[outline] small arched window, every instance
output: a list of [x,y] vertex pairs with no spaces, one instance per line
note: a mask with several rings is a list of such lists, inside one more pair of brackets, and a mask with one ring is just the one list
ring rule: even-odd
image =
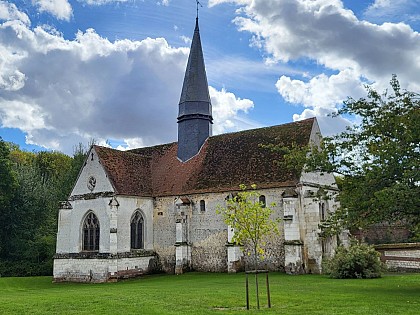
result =
[[266,206],[266,197],[264,195],[260,195],[259,197],[259,201],[262,205],[263,208],[267,207]]
[[131,220],[131,249],[144,249],[144,219],[140,211],[136,211],[133,216]]
[[206,210],[205,201],[204,200],[200,200],[200,211],[204,212]]
[[83,225],[83,250],[86,251],[99,251],[100,228],[99,220],[93,212],[90,212],[85,218]]
[[326,212],[325,203],[323,202],[322,201],[319,205],[319,209],[320,221],[325,221],[326,219],[327,214]]

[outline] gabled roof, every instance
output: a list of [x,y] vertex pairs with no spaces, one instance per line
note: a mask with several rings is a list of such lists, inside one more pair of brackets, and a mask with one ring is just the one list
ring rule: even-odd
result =
[[150,171],[150,159],[151,158],[125,151],[121,151],[95,145],[93,146],[98,155],[100,162],[102,165],[117,194],[139,196],[152,196],[152,191],[150,181],[151,174]]
[[150,147],[136,149],[125,152],[98,146],[95,149],[105,170],[115,189],[117,194],[139,196],[173,196],[197,193],[231,191],[238,190],[240,184],[256,184],[258,188],[290,187],[296,185],[300,179],[293,173],[278,166],[278,161],[282,159],[282,154],[260,147],[269,144],[279,144],[283,146],[291,146],[293,142],[301,146],[309,144],[311,133],[315,118],[282,125],[226,134],[210,137],[202,147],[200,153],[187,162],[181,162],[177,157],[177,143],[173,143]]

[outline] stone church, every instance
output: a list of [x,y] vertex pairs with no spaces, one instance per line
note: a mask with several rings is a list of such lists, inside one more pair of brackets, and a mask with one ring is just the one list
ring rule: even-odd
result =
[[330,255],[336,246],[336,239],[320,239],[318,224],[339,205],[335,200],[338,190],[332,174],[304,173],[296,174],[280,167],[278,162],[283,159],[282,153],[266,149],[262,145],[301,146],[320,143],[320,130],[315,118],[276,126],[212,136],[212,111],[197,18],[179,104],[178,127],[178,142],[123,151],[92,145],[68,200],[61,203],[59,213],[56,253],[54,259],[54,281],[106,282],[153,272],[181,273],[188,270],[216,272],[235,272],[244,269],[249,262],[239,247],[231,242],[233,231],[224,223],[221,215],[216,213],[216,207],[225,205],[226,199],[237,193],[240,184],[256,184],[262,203],[274,204],[274,217],[281,219],[279,226],[281,234],[269,240],[264,264],[270,269],[295,273],[320,273],[322,258]]

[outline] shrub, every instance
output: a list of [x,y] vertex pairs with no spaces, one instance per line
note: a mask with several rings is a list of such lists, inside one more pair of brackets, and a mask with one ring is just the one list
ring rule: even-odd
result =
[[381,277],[381,273],[384,269],[384,265],[379,258],[380,254],[375,251],[374,247],[366,244],[353,243],[349,247],[339,246],[334,257],[326,261],[324,268],[324,272],[334,278],[342,279],[347,278],[377,278]]

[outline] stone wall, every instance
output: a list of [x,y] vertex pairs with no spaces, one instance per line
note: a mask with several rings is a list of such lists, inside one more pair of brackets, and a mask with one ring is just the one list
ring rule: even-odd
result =
[[[224,222],[221,214],[216,213],[217,207],[225,205],[225,200],[229,192],[224,193],[194,194],[180,197],[164,197],[155,199],[154,216],[154,247],[159,257],[164,271],[174,273],[176,260],[175,256],[176,230],[176,224],[182,222],[182,230],[186,237],[179,246],[187,246],[186,251],[190,251],[191,260],[185,269],[192,270],[214,272],[224,272],[228,270],[228,239],[227,226]],[[267,240],[267,245],[270,249],[266,252],[266,259],[263,264],[268,266],[272,270],[284,270],[283,224],[281,221],[279,228],[281,232],[280,236]],[[283,218],[282,189],[266,189],[259,192],[266,197],[266,204],[275,203],[273,219]],[[250,264],[248,256],[243,258],[246,265]],[[205,204],[205,210],[199,205],[202,199]],[[238,263],[238,268],[242,267],[243,263]],[[181,199],[187,202],[184,205]]]
[[[228,242],[228,227],[223,221],[222,215],[217,213],[218,206],[223,207],[230,192],[198,194],[149,198],[131,197],[114,195],[112,191],[92,191],[79,181],[74,191],[77,195],[72,195],[60,210],[57,246],[57,254],[73,254],[82,253],[82,223],[85,216],[89,211],[93,211],[100,221],[100,235],[99,254],[118,254],[130,252],[130,221],[134,212],[139,210],[144,218],[144,242],[146,250],[154,250],[156,254],[153,270],[160,268],[163,272],[172,273],[185,270],[220,272],[254,268],[249,255],[243,255]],[[282,198],[286,188],[258,190],[266,199],[266,204],[275,203],[273,218],[284,220],[279,223],[280,236],[270,236],[266,241],[267,247],[264,260],[259,267],[282,271],[285,269],[285,260],[298,272],[319,272],[325,248],[333,249],[335,244],[325,247],[318,235],[320,218],[319,203],[315,195],[320,186],[303,185],[293,189],[294,193],[290,198]],[[56,258],[54,265],[54,274],[57,279],[71,279],[67,281],[101,281],[122,277],[127,277],[150,271],[150,258],[148,263],[138,261],[133,257],[121,257],[115,260],[97,258],[93,259],[67,258]],[[84,179],[94,175],[98,182],[106,181],[106,177],[95,162],[95,155],[93,161],[89,162],[81,174]],[[326,200],[328,211],[334,211],[336,204],[334,199]],[[306,179],[321,175],[306,174]],[[284,246],[285,240],[289,247],[286,255]],[[235,257],[236,261],[228,261],[228,251],[230,258]],[[331,181],[328,177],[323,177],[324,183]],[[104,184],[103,189],[110,189]],[[333,190],[325,193],[332,194]]]
[[[57,243],[56,253],[77,253],[82,251],[82,227],[83,221],[87,213],[91,211],[97,216],[100,226],[100,239],[99,252],[104,253],[110,253],[125,252],[130,250],[130,221],[135,211],[139,210],[143,215],[145,222],[145,228],[144,239],[145,249],[153,249],[153,203],[152,198],[140,198],[116,196],[117,197],[102,197],[91,199],[83,199],[70,201],[72,209],[60,209],[59,213]],[[113,206],[111,202],[118,204]]]
[[[93,147],[89,153],[88,157],[79,175],[77,182],[76,182],[71,194],[72,196],[76,196],[85,194],[90,193],[114,191],[114,189],[111,184],[104,170]],[[88,189],[88,181],[92,175],[95,179],[94,186],[90,186]]]
[[156,267],[156,260],[155,256],[130,257],[117,257],[111,256],[99,258],[75,258],[74,255],[64,255],[55,257],[54,262],[54,282],[90,282],[95,283],[111,281],[115,281],[119,279],[132,277],[153,272]]
[[[310,177],[319,177],[318,182],[323,183],[327,186],[312,185],[308,183],[296,188],[297,196],[293,197],[284,198],[285,208],[285,231],[287,252],[286,259],[286,272],[291,273],[322,273],[322,261],[323,257],[329,257],[333,254],[337,244],[335,238],[322,239],[319,235],[321,231],[319,227],[321,220],[335,211],[339,205],[336,197],[338,192],[331,183],[332,178],[328,174],[324,177],[319,174],[305,174],[307,180]],[[332,185],[331,189],[326,187]]]
[[376,245],[375,248],[381,255],[381,261],[386,264],[390,271],[405,271],[420,272],[420,243],[400,243],[398,244],[390,244]]

